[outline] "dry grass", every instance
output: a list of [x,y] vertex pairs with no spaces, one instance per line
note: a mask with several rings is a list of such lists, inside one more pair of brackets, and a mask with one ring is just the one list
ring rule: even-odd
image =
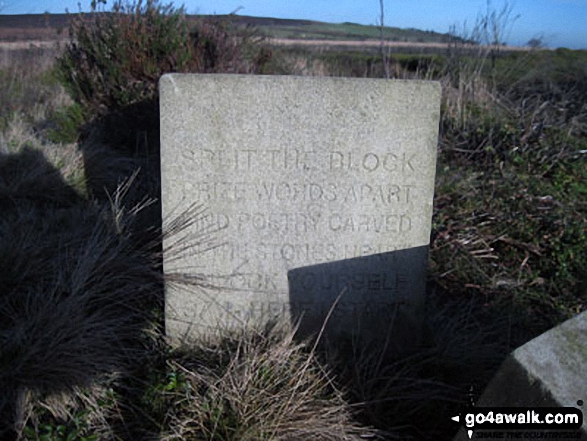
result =
[[[20,394],[27,390],[44,395],[70,391],[75,386],[87,386],[100,375],[125,369],[141,358],[140,336],[160,289],[160,275],[152,259],[131,246],[126,229],[120,230],[121,223],[113,224],[113,214],[106,208],[78,205],[58,208],[38,206],[28,195],[11,199],[17,202],[3,218],[0,224],[0,283],[4,288],[0,302],[0,337],[3,349],[0,355],[0,382],[2,389]],[[10,407],[15,403],[2,403]]]
[[170,409],[170,421],[171,433],[164,439],[241,440],[342,440],[359,439],[359,435],[371,433],[353,422],[349,408],[341,393],[335,386],[328,368],[320,364],[306,344],[294,342],[293,332],[270,327],[266,330],[255,332],[245,331],[228,334],[213,342],[202,342],[169,362],[168,372],[181,379],[174,393],[174,404]]
[[[51,71],[53,65],[55,53],[45,50],[1,51],[0,77],[0,155],[17,154],[26,149],[32,149],[41,152],[45,157],[63,176],[66,182],[81,193],[85,192],[85,180],[81,153],[75,143],[56,143],[49,141],[47,134],[55,127],[53,116],[57,110],[71,105],[71,100],[63,88],[58,84]],[[39,171],[29,169],[26,173],[30,176],[25,179],[33,185]],[[13,185],[20,185],[18,179]]]
[[[82,154],[76,143],[57,144],[39,138],[38,133],[34,128],[35,123],[28,122],[18,113],[8,122],[6,130],[0,134],[0,155],[17,155],[26,150],[38,152],[44,157],[48,164],[55,168],[56,173],[60,174],[68,185],[81,194],[85,194],[86,189],[85,174]],[[38,178],[40,174],[44,173],[43,169],[37,170],[32,165],[26,170],[21,171],[21,180],[16,180],[10,185],[25,185],[26,181],[32,187],[31,191],[43,192],[44,188],[39,186]],[[39,107],[36,121],[43,121],[45,115]]]
[[0,83],[2,87],[0,91],[0,108],[3,123],[13,115],[19,113],[30,118],[36,116],[43,107],[51,108],[60,105],[59,101],[66,98],[65,94],[59,93],[60,87],[51,77],[50,72],[56,54],[52,49],[34,48],[20,50],[0,49]]

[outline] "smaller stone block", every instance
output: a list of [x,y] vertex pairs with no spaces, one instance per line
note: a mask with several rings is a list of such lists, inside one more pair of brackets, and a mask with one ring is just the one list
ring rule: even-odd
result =
[[[504,362],[495,376],[485,390],[476,407],[577,407],[585,413],[587,405],[587,311],[573,318],[532,340],[514,351]],[[584,417],[581,432],[581,439],[587,439],[587,423]],[[455,441],[469,439],[464,429],[455,436]],[[558,439],[554,431],[548,434],[548,439]],[[563,434],[559,439],[570,439]]]

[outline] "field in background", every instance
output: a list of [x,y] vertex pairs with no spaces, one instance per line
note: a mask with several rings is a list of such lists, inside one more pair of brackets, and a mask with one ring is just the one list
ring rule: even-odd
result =
[[[265,36],[272,39],[302,40],[367,41],[372,40],[379,41],[381,37],[381,27],[370,25],[370,26],[353,23],[345,23],[335,24],[313,21],[284,19],[262,18],[233,15],[231,16],[203,16],[209,19],[225,20],[238,28],[252,26]],[[427,42],[431,43],[442,42],[447,43],[450,38],[447,34],[443,34],[432,31],[423,31],[416,29],[404,29],[393,27],[383,27],[383,39],[393,42],[411,42],[418,43]]]
[[[191,15],[186,19],[194,25],[203,20],[212,20],[239,30],[253,29],[255,35],[264,38],[271,44],[277,46],[287,46],[345,50],[358,50],[375,52],[381,49],[381,27],[372,25],[362,25],[354,23],[344,23],[334,24],[315,21],[234,15],[205,16]],[[0,15],[0,50],[15,49],[58,47],[68,41],[67,29],[74,14],[31,14],[27,15]],[[466,43],[466,39],[444,33],[407,28],[387,27],[383,28],[384,45],[389,51],[403,53],[443,53],[450,42]],[[520,51],[528,51],[529,47],[502,46],[498,48],[501,52]],[[468,50],[475,51],[475,45],[470,45]]]
[[[211,19],[228,23],[237,28],[254,27],[256,31],[270,38],[336,40],[378,40],[380,36],[380,28],[376,26],[368,26],[351,23],[334,24],[304,20],[280,19],[234,15],[202,16],[193,15],[187,17],[192,24],[204,19]],[[63,14],[29,14],[27,15],[0,15],[0,41],[47,40],[54,40],[62,36],[67,36],[67,29],[71,19],[71,15]],[[447,42],[449,37],[445,34],[414,29],[403,29],[391,27],[384,27],[384,38],[390,41],[413,42]]]
[[[161,277],[152,212],[157,189],[157,166],[152,133],[126,125],[117,142],[104,140],[103,126],[85,120],[80,103],[64,89],[54,68],[54,57],[63,52],[45,48],[0,51],[0,204],[4,215],[0,221],[0,282],[9,289],[1,300],[0,338],[11,344],[0,351],[0,389],[14,391],[0,399],[0,420],[14,420],[10,403],[21,402],[16,420],[25,439],[139,439],[149,437],[168,439],[359,439],[360,435],[386,439],[448,439],[456,429],[449,420],[468,400],[470,387],[477,396],[507,352],[587,307],[587,52],[566,50],[513,52],[466,45],[462,40],[427,53],[394,51],[387,53],[387,66],[378,51],[320,45],[271,47],[258,67],[265,74],[323,75],[430,79],[442,81],[443,100],[429,273],[430,310],[427,316],[427,338],[420,352],[406,359],[357,346],[319,351],[291,339],[287,331],[276,329],[249,335],[231,335],[216,343],[205,342],[193,351],[172,351],[162,338]],[[273,22],[281,38],[353,39],[354,43],[378,30],[351,24],[320,28],[315,22]],[[98,103],[90,103],[118,124],[145,116],[145,109],[131,106],[111,112]],[[249,69],[240,52],[227,44],[232,60],[220,60],[217,69]],[[46,39],[53,30],[45,23],[34,39]],[[415,41],[429,34],[415,31],[405,38]],[[23,292],[31,302],[18,303]]]

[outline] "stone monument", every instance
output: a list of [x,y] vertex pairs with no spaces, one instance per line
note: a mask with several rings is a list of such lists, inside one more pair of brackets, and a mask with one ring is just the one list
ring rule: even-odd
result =
[[[301,333],[315,333],[328,316],[328,327],[334,332],[370,332],[380,336],[382,323],[392,332],[403,332],[408,340],[418,338],[425,291],[425,275],[431,223],[441,91],[438,82],[314,77],[182,74],[167,74],[160,79],[162,207],[164,221],[194,203],[205,205],[206,213],[198,217],[175,243],[212,231],[214,244],[198,242],[179,257],[164,251],[164,274],[188,273],[201,278],[203,287],[196,288],[166,283],[166,329],[171,338],[182,342],[201,335],[212,335],[220,329],[262,323],[284,316],[299,324]],[[411,328],[397,331],[396,322]],[[169,248],[170,239],[164,240],[164,249]]]

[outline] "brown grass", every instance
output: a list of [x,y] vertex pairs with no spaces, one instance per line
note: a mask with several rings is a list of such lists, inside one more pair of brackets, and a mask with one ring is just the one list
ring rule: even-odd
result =
[[274,327],[269,327],[265,330],[233,332],[211,342],[203,341],[194,348],[188,349],[185,354],[169,362],[170,371],[182,377],[183,384],[176,392],[176,405],[170,407],[170,421],[171,433],[166,439],[239,440],[353,440],[373,432],[358,426],[353,420],[342,394],[334,385],[331,374],[325,366],[321,365],[306,345],[293,341],[293,332]]

